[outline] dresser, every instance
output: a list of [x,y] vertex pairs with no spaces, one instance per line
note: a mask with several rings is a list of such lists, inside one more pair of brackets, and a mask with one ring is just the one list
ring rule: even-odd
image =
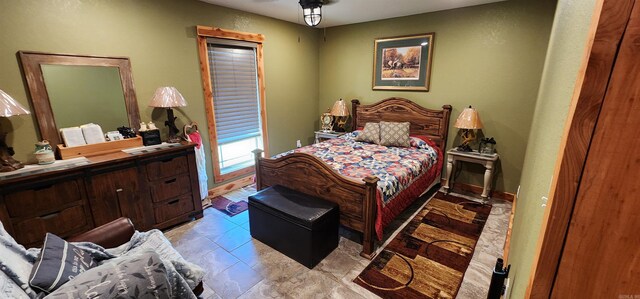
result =
[[0,175],[0,218],[6,230],[20,243],[28,247],[41,246],[46,232],[51,232],[63,238],[89,230],[123,216],[130,218],[138,230],[146,230],[154,228],[163,229],[196,218],[202,218],[202,206],[199,194],[198,179],[195,158],[194,145],[166,144],[165,145],[128,150],[106,155],[57,162],[50,166],[28,166],[23,170]]

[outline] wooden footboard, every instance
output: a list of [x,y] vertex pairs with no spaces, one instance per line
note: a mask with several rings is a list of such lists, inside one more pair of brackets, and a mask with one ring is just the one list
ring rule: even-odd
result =
[[295,153],[275,159],[267,159],[262,157],[262,150],[257,149],[253,152],[255,156],[256,178],[256,189],[260,190],[273,185],[281,185],[297,191],[324,199],[338,204],[340,209],[340,221],[342,225],[363,233],[363,248],[361,255],[369,259],[373,257],[375,234],[375,223],[377,206],[376,201],[376,189],[378,178],[372,176],[359,180],[344,176],[336,172],[319,159],[311,155],[303,153]]

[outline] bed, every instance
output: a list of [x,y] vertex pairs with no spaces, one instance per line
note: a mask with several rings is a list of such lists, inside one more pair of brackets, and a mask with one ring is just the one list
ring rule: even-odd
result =
[[261,150],[255,150],[256,188],[260,190],[273,185],[280,185],[336,203],[340,206],[340,221],[342,225],[359,232],[363,233],[363,248],[361,255],[369,259],[373,257],[375,240],[381,236],[382,228],[401,212],[431,186],[439,180],[442,168],[442,157],[446,145],[451,106],[445,104],[441,110],[428,109],[403,98],[389,98],[370,105],[361,105],[358,100],[352,100],[353,128],[363,128],[367,122],[410,122],[410,135],[424,140],[435,150],[437,157],[424,172],[411,177],[411,184],[402,188],[399,194],[392,196],[400,198],[386,203],[385,193],[379,189],[377,185],[384,185],[377,176],[351,172],[346,175],[340,174],[336,166],[314,155],[319,148],[334,147],[338,148],[345,145],[353,135],[342,140],[333,140],[325,141],[325,145],[316,145],[314,150],[299,149],[273,158],[263,158]]

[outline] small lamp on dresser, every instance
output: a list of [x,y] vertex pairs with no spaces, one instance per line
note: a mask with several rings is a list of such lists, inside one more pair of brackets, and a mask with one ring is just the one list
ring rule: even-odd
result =
[[149,104],[150,107],[161,108],[167,108],[167,115],[168,119],[165,121],[165,125],[169,128],[169,134],[168,143],[176,143],[180,141],[180,139],[177,135],[179,132],[175,124],[176,117],[174,117],[173,110],[172,108],[181,107],[186,107],[187,103],[185,99],[175,87],[161,87],[156,90],[154,95],[152,99]]
[[456,121],[454,127],[462,129],[461,134],[462,143],[457,147],[457,150],[467,152],[472,151],[470,145],[476,138],[475,130],[484,128],[480,118],[478,112],[470,106],[464,109],[459,116]]
[[[13,149],[6,144],[6,133],[3,132],[0,126],[0,172],[7,172],[16,170],[25,167],[22,163],[16,160],[12,156],[14,153]],[[16,101],[4,91],[0,90],[0,117],[9,117],[19,115],[30,114],[30,112]]]
[[346,104],[342,99],[335,102],[330,112],[331,115],[335,117],[334,127],[334,131],[341,132],[346,132],[346,126],[350,113]]

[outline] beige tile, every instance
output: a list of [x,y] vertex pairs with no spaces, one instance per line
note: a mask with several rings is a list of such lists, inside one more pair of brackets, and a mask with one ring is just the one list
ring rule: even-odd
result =
[[251,267],[263,262],[269,252],[274,250],[268,246],[259,241],[255,239],[251,239],[241,246],[231,251],[231,254],[235,256],[243,262]]
[[239,297],[243,299],[268,298],[285,298],[289,294],[290,290],[283,285],[279,283],[271,281],[267,279],[264,279],[261,281]]
[[205,237],[197,234],[186,234],[182,238],[174,239],[172,243],[177,251],[187,260],[192,262],[199,259],[201,255],[214,250],[219,247],[217,244]]
[[236,215],[229,217],[229,219],[228,220],[238,225],[241,225],[248,222],[249,220],[249,215],[248,211],[249,210],[245,211]]
[[203,254],[197,262],[198,265],[205,269],[206,273],[205,278],[205,282],[209,279],[215,279],[215,276],[223,271],[239,262],[237,258],[230,254],[222,248],[217,248],[217,249],[207,253]]
[[239,247],[243,245],[252,239],[248,231],[240,227],[236,227],[221,235],[213,240],[221,247],[230,252]]
[[200,295],[200,298],[205,299],[220,299],[221,297],[212,290],[208,285],[204,284],[203,285],[204,292]]
[[360,262],[355,258],[340,248],[337,248],[318,264],[314,269],[335,277],[335,279],[340,280],[353,268],[360,265]]
[[207,217],[203,217],[203,219],[194,225],[193,228],[196,232],[207,237],[213,241],[220,236],[233,229],[239,226],[227,220],[221,216],[209,216]]
[[250,267],[243,263],[240,262],[220,273],[212,280],[206,282],[213,290],[223,298],[236,298],[247,291],[262,280],[262,276]]

